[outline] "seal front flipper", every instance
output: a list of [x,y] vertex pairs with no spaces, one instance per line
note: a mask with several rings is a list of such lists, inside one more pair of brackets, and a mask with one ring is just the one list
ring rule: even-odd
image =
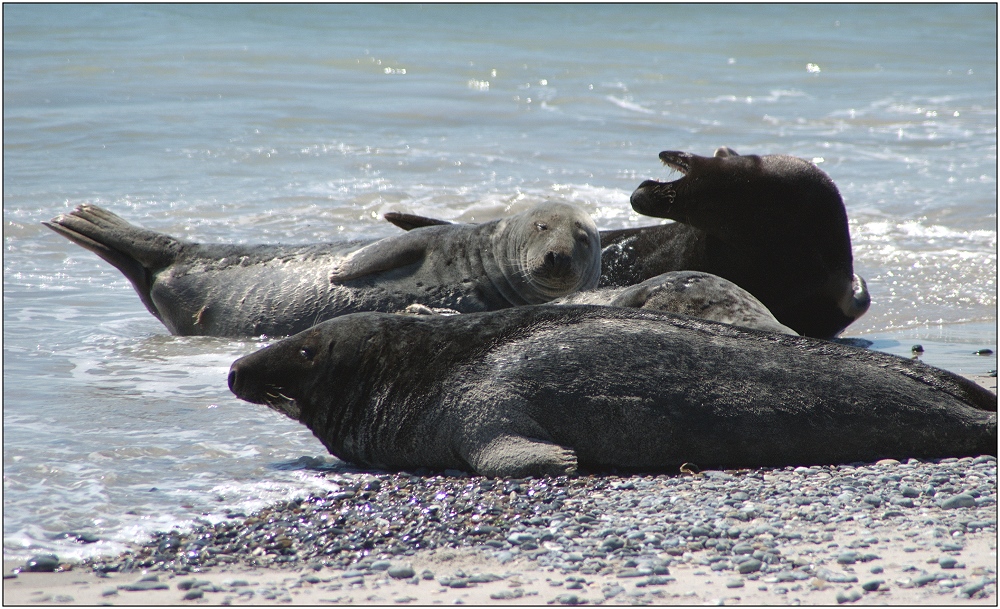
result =
[[380,240],[348,255],[330,272],[329,278],[332,283],[338,283],[368,275],[392,270],[422,261],[426,255],[428,240],[426,235],[421,231]]
[[494,477],[557,476],[575,474],[577,470],[577,456],[574,450],[547,441],[534,439],[516,435],[504,434],[495,437],[481,448],[472,448],[465,457],[469,464],[477,474]]
[[67,214],[62,214],[43,224],[54,231],[97,255],[117,268],[129,279],[146,308],[162,322],[162,317],[153,302],[150,293],[156,272],[172,264],[179,254],[184,244],[178,240],[161,233],[136,227],[113,213],[96,206],[84,204]]
[[402,229],[408,231],[415,229],[429,226],[446,225],[452,224],[451,222],[443,220],[422,216],[411,214],[396,212],[389,212],[383,215],[384,219]]

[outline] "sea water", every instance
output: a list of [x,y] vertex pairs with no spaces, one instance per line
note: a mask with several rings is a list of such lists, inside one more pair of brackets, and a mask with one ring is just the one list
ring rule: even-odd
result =
[[[997,214],[996,9],[993,5],[308,5],[4,5],[3,335],[4,558],[19,560],[43,550],[68,558],[114,552],[154,531],[180,528],[333,486],[311,470],[334,461],[305,427],[229,394],[225,379],[231,362],[267,341],[172,336],[144,307],[120,272],[40,224],[83,203],[98,204],[141,226],[194,241],[225,243],[304,243],[397,235],[381,214],[398,210],[468,223],[489,220],[545,200],[566,201],[586,209],[603,229],[659,223],[632,212],[628,196],[642,180],[677,177],[657,161],[661,149],[708,154],[723,144],[743,153],[782,153],[812,159],[836,181],[847,205],[857,273],[868,279],[872,309],[843,335],[873,341],[873,347],[909,357],[912,344],[924,346],[923,361],[965,374],[995,370],[997,357],[973,352],[996,348]],[[65,532],[88,532],[101,540],[87,545],[60,537]]]

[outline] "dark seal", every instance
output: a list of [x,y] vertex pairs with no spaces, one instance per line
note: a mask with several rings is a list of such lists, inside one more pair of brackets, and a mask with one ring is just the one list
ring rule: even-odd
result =
[[598,284],[600,269],[599,236],[590,216],[576,207],[559,203],[544,203],[518,214],[483,224],[429,227],[377,241],[358,249],[359,244],[263,245],[220,245],[192,243],[131,225],[113,213],[88,204],[44,224],[115,266],[129,279],[146,308],[174,334],[236,337],[290,335],[335,316],[362,311],[398,311],[414,303],[468,313],[543,302]]
[[[630,286],[670,271],[693,270],[723,277],[751,293],[783,324],[800,334],[820,338],[832,338],[867,311],[871,300],[864,280],[853,272],[853,257],[845,207],[833,180],[812,163],[789,155],[741,156],[729,148],[719,148],[713,157],[703,157],[684,152],[660,152],[661,161],[685,175],[672,182],[645,181],[631,196],[632,207],[641,214],[676,220],[671,224],[601,231],[602,261],[601,287]],[[390,213],[385,218],[404,229],[439,224],[443,221],[410,214]]]
[[333,455],[363,466],[386,469],[460,469],[493,476],[557,475],[574,473],[578,468],[676,472],[686,462],[708,469],[844,463],[884,459],[958,457],[997,452],[996,396],[965,378],[903,358],[809,338],[743,330],[734,326],[638,309],[579,305],[543,305],[448,317],[362,313],[333,319],[235,361],[229,375],[229,386],[241,399],[268,405],[309,427]]

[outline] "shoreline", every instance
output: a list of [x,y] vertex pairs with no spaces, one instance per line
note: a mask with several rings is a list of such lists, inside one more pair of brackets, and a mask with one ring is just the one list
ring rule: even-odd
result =
[[[214,525],[164,533],[119,556],[99,557],[60,567],[64,572],[12,572],[24,563],[4,560],[4,605],[187,604],[755,604],[997,604],[997,459],[991,456],[959,459],[884,461],[868,464],[703,472],[697,475],[596,475],[573,478],[494,480],[462,474],[417,476],[379,472],[316,472],[336,479],[345,491],[285,502]],[[997,377],[972,376],[977,383],[996,392]]]

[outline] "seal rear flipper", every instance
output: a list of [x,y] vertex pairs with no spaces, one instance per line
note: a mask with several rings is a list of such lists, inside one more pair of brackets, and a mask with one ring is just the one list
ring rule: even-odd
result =
[[446,225],[452,224],[451,222],[443,220],[422,216],[411,214],[396,212],[389,212],[383,215],[384,219],[402,229],[408,231],[415,229],[429,226]]
[[43,224],[54,231],[95,254],[118,269],[132,284],[146,308],[158,319],[162,318],[150,296],[155,272],[173,263],[182,247],[182,242],[166,235],[134,226],[113,213],[93,205],[82,205],[68,214],[62,214]]
[[371,244],[356,251],[347,256],[331,271],[329,276],[331,283],[338,283],[372,274],[388,271],[407,266],[422,261],[426,254],[428,241],[425,235],[417,232],[384,239]]
[[506,434],[497,436],[483,447],[470,451],[466,459],[475,472],[483,476],[500,477],[551,476],[572,475],[576,473],[578,464],[575,451],[551,442]]

